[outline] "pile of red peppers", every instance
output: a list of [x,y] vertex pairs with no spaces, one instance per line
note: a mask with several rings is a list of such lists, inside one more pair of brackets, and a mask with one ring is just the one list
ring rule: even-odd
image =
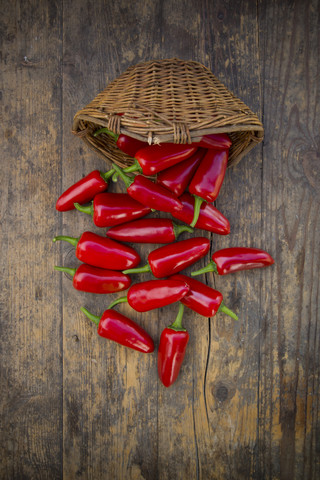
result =
[[[174,303],[178,305],[176,319],[162,330],[158,346],[158,375],[164,386],[169,387],[176,381],[182,366],[189,339],[189,333],[182,324],[185,306],[200,315],[209,318],[221,311],[237,321],[237,315],[225,305],[221,293],[193,277],[209,272],[220,275],[272,265],[275,261],[266,251],[257,248],[239,247],[225,248],[213,253],[207,266],[191,272],[191,277],[182,272],[209,254],[210,242],[207,237],[195,234],[195,228],[221,235],[228,235],[230,231],[229,221],[214,205],[222,187],[226,171],[231,140],[226,134],[215,134],[203,136],[199,142],[181,145],[168,143],[153,146],[122,134],[116,135],[104,128],[95,131],[95,136],[104,135],[112,137],[118,148],[133,158],[132,165],[123,169],[114,164],[108,172],[95,170],[67,189],[56,202],[56,209],[61,212],[76,210],[91,215],[94,225],[100,228],[108,228],[105,235],[87,231],[76,237],[60,235],[55,237],[53,241],[65,240],[75,247],[75,256],[82,264],[77,267],[54,266],[56,270],[68,273],[72,277],[74,289],[97,294],[111,294],[127,290],[127,294],[119,297],[110,303],[100,318],[81,306],[81,310],[97,327],[98,335],[124,346],[145,353],[151,353],[156,349],[153,339],[138,323],[115,310],[116,305],[127,302],[134,312],[144,312],[165,307]],[[140,255],[130,243],[164,244],[150,251],[146,264],[142,265]],[[124,183],[127,193],[116,193],[108,191],[112,180],[121,179]],[[132,276],[147,272],[153,277],[149,280],[132,283]],[[191,237],[181,240],[177,237],[185,232]],[[152,216],[156,212],[166,212],[166,217]]]

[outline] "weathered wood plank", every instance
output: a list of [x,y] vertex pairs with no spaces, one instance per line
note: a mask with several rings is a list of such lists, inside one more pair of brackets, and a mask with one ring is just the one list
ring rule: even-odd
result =
[[51,272],[55,256],[50,240],[54,233],[58,219],[53,210],[53,199],[57,196],[61,146],[61,79],[60,75],[61,47],[61,16],[59,10],[59,2],[29,2],[13,2],[3,5],[1,17],[1,137],[2,141],[1,188],[1,333],[0,341],[1,359],[1,422],[0,426],[1,448],[0,477],[10,479],[34,478],[43,479],[61,478],[62,444],[62,386],[61,299],[58,278]]
[[263,60],[264,84],[264,111],[266,135],[263,151],[263,200],[264,210],[269,213],[263,218],[265,239],[276,253],[277,266],[270,272],[269,281],[263,286],[264,312],[269,312],[268,321],[264,314],[262,325],[259,417],[261,421],[259,428],[260,441],[265,450],[264,471],[266,475],[282,478],[319,478],[319,463],[316,437],[319,426],[319,334],[318,330],[319,312],[319,206],[319,135],[319,82],[315,80],[319,73],[319,1],[295,2],[289,7],[273,2],[261,6],[261,53]]

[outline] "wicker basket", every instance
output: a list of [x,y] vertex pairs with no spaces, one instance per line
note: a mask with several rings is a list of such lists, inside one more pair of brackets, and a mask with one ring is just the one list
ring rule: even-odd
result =
[[107,133],[93,137],[94,130],[105,127],[117,134],[122,133],[152,144],[157,144],[165,142],[188,143],[199,140],[204,134],[226,132],[232,140],[228,166],[235,165],[252,148],[263,139],[263,126],[255,114],[240,100],[236,97],[204,66],[198,62],[181,60],[174,58],[142,63],[130,67],[121,75],[113,81],[84,108],[76,113],[73,124],[73,133],[82,138],[89,146],[106,159],[123,167],[131,165],[133,160],[118,149],[113,139]]

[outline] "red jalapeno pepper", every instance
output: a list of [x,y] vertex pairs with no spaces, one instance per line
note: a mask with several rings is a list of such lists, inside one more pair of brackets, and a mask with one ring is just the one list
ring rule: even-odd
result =
[[168,189],[174,193],[178,197],[180,197],[186,189],[206,151],[207,150],[199,148],[191,157],[186,160],[175,165],[162,171],[158,174],[156,179],[156,183]]
[[205,267],[190,274],[194,276],[211,271],[220,275],[226,275],[233,272],[245,270],[270,266],[274,263],[274,259],[268,253],[261,249],[244,247],[232,247],[219,250],[212,255],[212,261]]
[[174,323],[164,329],[161,334],[158,352],[158,374],[161,381],[165,387],[170,387],[176,380],[179,374],[185,355],[187,346],[189,339],[189,335],[186,329],[182,327],[182,319],[184,308],[183,304],[180,302],[178,314]]
[[104,191],[108,189],[108,184],[107,179],[111,176],[112,172],[103,173],[98,170],[94,170],[83,178],[68,188],[58,199],[56,203],[56,209],[62,212],[72,210],[75,208],[73,203],[86,203],[92,200],[96,194]]
[[208,253],[210,247],[210,243],[208,239],[204,237],[194,237],[189,239],[183,240],[167,245],[158,248],[152,251],[148,256],[148,262],[144,267],[132,268],[122,271],[127,274],[133,273],[152,272],[155,277],[160,278],[175,274],[191,265],[203,257]]
[[144,205],[137,201],[127,194],[123,193],[114,193],[108,192],[96,195],[90,205],[80,205],[75,202],[75,208],[84,213],[92,215],[94,224],[99,227],[108,227],[120,224],[143,217],[151,212],[151,208]]
[[182,209],[182,205],[177,196],[162,186],[156,184],[142,175],[137,175],[133,178],[132,178],[125,174],[121,168],[114,164],[113,167],[119,174],[123,180],[125,182],[128,194],[137,201],[153,209],[165,212],[173,212]]
[[234,312],[227,308],[223,302],[223,297],[220,292],[197,280],[181,274],[177,274],[169,278],[184,281],[189,286],[189,290],[185,297],[180,301],[186,306],[201,315],[207,317],[211,317],[215,315],[219,312],[222,312],[231,316],[234,320],[238,320],[237,316]]
[[140,263],[140,255],[131,247],[124,245],[106,237],[102,237],[92,232],[85,232],[78,238],[66,236],[58,236],[53,239],[53,241],[63,240],[68,242],[76,248],[75,256],[81,261],[90,265],[113,270],[122,270],[126,268],[132,268]]
[[104,133],[108,135],[113,138],[116,143],[117,147],[123,152],[130,156],[130,157],[134,157],[137,151],[147,146],[149,144],[146,142],[144,142],[124,134],[118,135],[111,131],[106,128],[102,128],[94,132],[94,138]]
[[[227,218],[215,207],[210,203],[203,202],[200,206],[199,215],[195,227],[201,229],[222,235],[226,235],[230,233],[230,224]],[[172,216],[188,224],[191,224],[194,214],[195,197],[186,192],[179,198],[183,206],[182,210],[171,213]]]
[[228,150],[208,150],[197,169],[195,174],[189,185],[189,192],[195,196],[195,200],[194,217],[190,225],[193,227],[197,223],[199,209],[203,201],[212,202],[218,197],[225,175],[228,159]]
[[97,332],[99,336],[114,341],[123,346],[145,353],[150,353],[154,351],[154,343],[151,337],[143,328],[127,317],[114,310],[107,309],[101,317],[94,315],[82,306],[81,311],[92,321],[98,326]]
[[109,309],[120,303],[127,302],[135,310],[139,312],[144,312],[163,307],[169,305],[182,299],[188,292],[189,288],[185,282],[179,280],[169,279],[164,280],[151,280],[134,284],[129,288],[127,296],[123,297],[120,297],[110,304]]
[[193,142],[192,145],[209,149],[222,150],[229,149],[232,143],[231,140],[227,134],[222,133],[220,134],[210,134],[203,136],[199,142]]
[[110,228],[107,232],[107,236],[118,241],[138,243],[162,243],[166,244],[171,243],[177,239],[179,235],[185,231],[192,233],[193,229],[186,225],[179,225],[175,223],[170,219],[164,218],[150,218],[146,219],[140,219]]
[[142,171],[143,174],[148,176],[157,174],[157,173],[185,160],[191,156],[196,152],[197,148],[192,145],[168,143],[164,143],[160,145],[149,145],[136,152],[133,165],[124,169],[125,172]]
[[129,276],[115,270],[111,270],[93,266],[86,264],[82,264],[78,268],[74,268],[55,266],[53,269],[67,273],[73,278],[73,287],[78,290],[86,292],[101,294],[105,294],[117,292],[125,290],[131,286],[131,280]]

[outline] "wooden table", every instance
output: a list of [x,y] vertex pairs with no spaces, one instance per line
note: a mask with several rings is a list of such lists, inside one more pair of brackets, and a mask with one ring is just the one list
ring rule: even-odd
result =
[[[219,1],[194,0],[154,2],[147,0],[104,2],[99,0],[29,1],[2,2],[1,31],[1,142],[1,414],[0,479],[206,479],[315,479],[320,477],[319,368],[319,277],[320,224],[319,101],[319,2],[315,0]],[[73,115],[129,66],[144,60],[173,57],[202,62],[261,118],[265,128],[265,139],[234,168],[229,169],[216,206],[230,219],[232,233],[226,237],[200,232],[212,241],[212,251],[231,245],[263,247],[277,260],[272,268],[243,272],[220,278],[210,273],[202,279],[223,292],[226,304],[240,315],[237,323],[223,314],[207,319],[188,311],[183,321],[190,334],[190,342],[178,381],[168,390],[157,379],[157,354],[143,355],[97,337],[95,326],[79,311],[81,305],[100,315],[110,299],[75,291],[69,278],[53,270],[54,265],[76,265],[72,246],[51,241],[56,234],[79,236],[83,230],[93,229],[90,217],[77,212],[57,213],[54,202],[65,188],[95,168],[106,170],[110,167],[71,133]],[[121,309],[146,328],[158,344],[161,331],[176,315],[176,305],[146,314],[133,314],[129,307],[121,304]],[[144,260],[152,246],[137,246]],[[112,187],[113,191],[124,191],[120,181]]]

